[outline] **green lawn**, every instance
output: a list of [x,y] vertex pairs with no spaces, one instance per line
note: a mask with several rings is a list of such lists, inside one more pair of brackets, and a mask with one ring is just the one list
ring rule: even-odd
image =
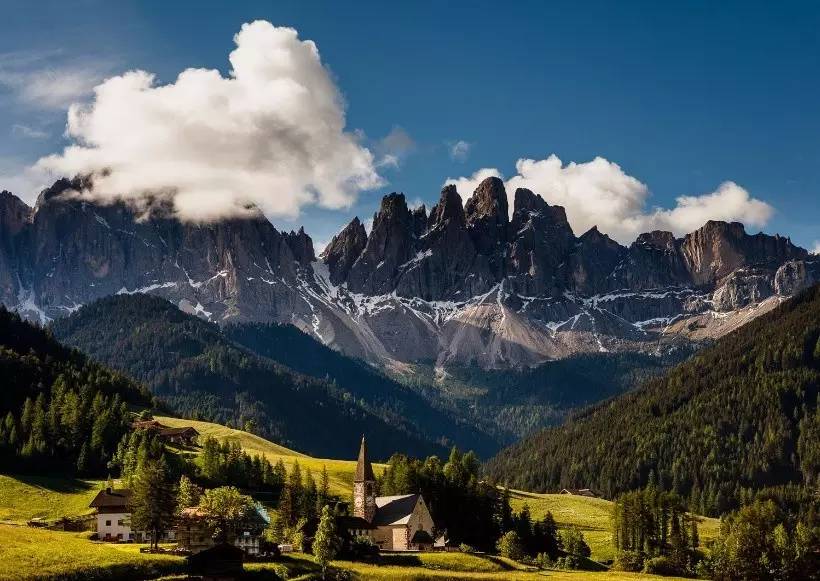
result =
[[[515,511],[519,511],[526,504],[529,508],[534,520],[543,518],[547,511],[551,511],[559,527],[577,526],[582,532],[592,551],[592,558],[601,563],[615,558],[615,550],[612,544],[612,537],[610,519],[613,503],[604,499],[558,494],[539,494],[515,490],[511,490],[511,503]],[[719,519],[700,517],[699,532],[701,545],[706,545],[718,536],[720,523]]]
[[[556,581],[624,581],[628,580],[641,581],[673,580],[678,578],[616,572],[594,573],[590,572],[549,570],[541,571],[501,558],[483,555],[452,553],[423,553],[402,555],[382,555],[378,564],[343,561],[333,562],[334,567],[352,572],[356,579],[395,581],[452,580],[534,581],[548,579]],[[265,564],[250,564],[245,567],[255,578],[266,579],[266,573],[273,572],[281,577],[289,579],[317,579],[320,570],[309,555],[293,554],[285,557],[277,563]]]
[[182,572],[185,564],[180,556],[141,554],[138,545],[128,544],[117,545],[89,541],[89,533],[72,533],[56,532],[22,526],[0,525],[0,579],[38,579],[49,578],[72,579],[144,579]]
[[[356,459],[346,460],[324,459],[313,458],[271,442],[263,438],[244,431],[230,428],[214,423],[166,417],[156,416],[156,420],[163,424],[171,427],[192,426],[203,436],[211,436],[221,441],[232,441],[239,442],[243,449],[252,455],[264,455],[271,463],[275,463],[281,458],[288,469],[298,460],[301,468],[310,470],[318,482],[323,466],[327,468],[329,478],[331,493],[347,499],[352,496],[353,476],[355,471]],[[374,464],[373,468],[377,474],[384,470],[384,465]],[[351,450],[351,456],[353,459],[359,450]]]
[[0,521],[25,521],[37,517],[48,519],[85,514],[90,512],[88,505],[100,489],[104,487],[104,481],[38,476],[0,475]]

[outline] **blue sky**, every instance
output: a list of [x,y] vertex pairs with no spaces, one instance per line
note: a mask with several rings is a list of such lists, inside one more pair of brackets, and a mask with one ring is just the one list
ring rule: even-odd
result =
[[[106,77],[136,68],[155,73],[157,84],[173,83],[180,71],[190,67],[217,69],[227,76],[234,35],[243,23],[259,19],[297,29],[300,39],[312,39],[346,104],[346,129],[373,153],[375,169],[386,184],[356,192],[351,207],[327,209],[304,203],[297,219],[271,216],[277,225],[287,229],[302,224],[321,243],[354,215],[371,216],[384,192],[403,191],[411,201],[434,202],[445,179],[469,176],[481,168],[496,168],[507,178],[515,177],[517,159],[543,160],[554,153],[566,164],[604,158],[644,185],[642,216],[656,208],[674,208],[677,196],[708,196],[729,179],[774,210],[762,229],[787,235],[810,249],[820,237],[820,5],[813,2],[756,3],[752,2],[615,2],[557,3],[535,2],[415,2],[402,4],[378,2],[109,2],[86,0],[68,3],[4,0],[4,33],[0,37],[0,163],[0,188],[25,189],[24,168],[43,156],[60,151],[70,140],[63,135],[69,101],[90,99],[86,89]],[[573,188],[586,187],[589,171],[584,176]],[[455,156],[452,147],[461,141],[466,143]]]

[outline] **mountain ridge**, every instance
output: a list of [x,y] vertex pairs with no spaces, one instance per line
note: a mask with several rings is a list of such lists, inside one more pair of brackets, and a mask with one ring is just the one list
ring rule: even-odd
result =
[[521,368],[579,353],[607,351],[656,351],[678,343],[718,336],[820,278],[820,260],[780,235],[747,234],[742,224],[711,221],[680,239],[667,232],[647,232],[626,248],[594,228],[576,237],[561,206],[550,206],[541,196],[521,188],[514,193],[511,214],[503,181],[488,177],[464,204],[454,186],[445,186],[434,208],[409,208],[403,193],[385,195],[369,235],[357,217],[342,229],[317,259],[310,236],[304,231],[280,232],[262,215],[205,224],[179,223],[161,207],[135,210],[117,202],[103,207],[69,194],[84,187],[82,180],[60,180],[43,192],[33,210],[6,192],[0,199],[0,302],[42,323],[71,313],[83,304],[107,295],[146,292],[166,297],[184,311],[216,322],[272,322],[290,324],[345,353],[377,364],[427,362],[443,367],[475,364],[488,369]]

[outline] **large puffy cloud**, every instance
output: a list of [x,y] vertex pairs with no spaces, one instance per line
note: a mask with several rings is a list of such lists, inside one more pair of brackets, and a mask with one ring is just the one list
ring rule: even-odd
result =
[[[647,203],[650,193],[648,187],[637,179],[627,174],[616,164],[600,157],[585,163],[571,162],[565,165],[556,155],[541,160],[519,159],[516,165],[516,174],[504,182],[510,194],[517,188],[527,188],[542,195],[548,203],[565,206],[571,226],[579,234],[595,226],[621,243],[630,243],[640,233],[658,229],[671,231],[679,236],[696,229],[710,219],[743,221],[746,225],[759,227],[766,224],[774,209],[765,202],[752,198],[746,190],[733,182],[724,182],[714,192],[703,195],[678,197],[674,209],[648,208]],[[462,197],[468,197],[480,181],[490,176],[503,177],[496,168],[484,168],[469,177],[449,179],[445,182],[455,184]]]
[[94,174],[93,190],[81,193],[99,200],[127,199],[138,206],[158,196],[171,199],[176,212],[182,219],[205,220],[245,214],[252,203],[271,216],[295,217],[304,205],[315,204],[334,209],[351,204],[359,191],[382,185],[371,152],[360,144],[356,134],[345,131],[344,103],[313,42],[300,40],[296,30],[258,21],[243,25],[235,38],[236,48],[229,57],[232,68],[227,78],[215,70],[187,69],[171,84],[157,85],[153,74],[137,70],[106,80],[95,88],[93,101],[86,105],[74,105],[69,109],[67,134],[75,141],[60,154],[41,159],[35,167],[53,175]]

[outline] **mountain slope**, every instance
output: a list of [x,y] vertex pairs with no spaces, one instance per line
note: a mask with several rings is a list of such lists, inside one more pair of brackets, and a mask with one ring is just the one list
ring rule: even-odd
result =
[[820,262],[785,237],[746,233],[741,223],[710,222],[680,239],[667,232],[644,233],[626,248],[594,228],[576,237],[562,207],[550,205],[530,190],[519,189],[509,196],[498,178],[488,178],[464,203],[455,188],[448,185],[429,214],[424,207],[410,210],[402,193],[385,195],[369,235],[358,218],[341,230],[318,260],[306,232],[280,232],[262,215],[205,224],[179,223],[161,205],[138,212],[120,203],[101,207],[71,195],[86,186],[85,180],[61,180],[43,192],[34,210],[9,193],[0,194],[0,302],[41,323],[68,315],[83,304],[116,293],[150,292],[165,297],[183,310],[214,322],[274,322],[293,325],[339,351],[377,364],[418,363],[449,367],[478,365],[487,369],[524,368],[582,353],[665,350],[676,343],[717,337],[777,305],[782,299],[820,279]]
[[486,467],[488,475],[516,487],[534,490],[553,490],[563,487],[591,487],[609,496],[647,484],[652,472],[663,484],[689,496],[694,505],[716,514],[738,504],[746,489],[801,483],[817,485],[820,468],[820,412],[817,405],[820,386],[820,286],[815,286],[724,338],[663,376],[646,382],[640,389],[600,404],[580,414],[561,427],[544,430],[499,453]]
[[59,344],[49,332],[30,323],[0,306],[0,423],[0,470],[24,468],[33,471],[58,469],[70,474],[99,473],[105,469],[109,456],[130,424],[128,405],[151,405],[150,393],[134,381],[93,361],[83,354]]
[[389,410],[391,414],[413,423],[422,432],[435,441],[448,445],[457,444],[486,457],[499,449],[499,439],[480,430],[456,408],[436,407],[427,399],[363,362],[346,356],[324,345],[290,325],[264,324],[251,324],[229,325],[224,328],[225,335],[237,343],[264,357],[271,359],[301,373],[333,382],[338,387],[378,409]]
[[374,453],[388,455],[394,450],[406,448],[416,453],[441,452],[442,448],[427,439],[411,422],[386,408],[372,406],[327,380],[298,373],[269,359],[261,357],[231,341],[215,325],[183,312],[163,299],[146,295],[122,295],[107,298],[83,307],[72,316],[56,321],[53,326],[54,334],[63,341],[82,350],[146,383],[153,391],[180,413],[241,426],[251,422],[260,434],[310,453],[333,455],[344,453],[363,432],[373,433]]

